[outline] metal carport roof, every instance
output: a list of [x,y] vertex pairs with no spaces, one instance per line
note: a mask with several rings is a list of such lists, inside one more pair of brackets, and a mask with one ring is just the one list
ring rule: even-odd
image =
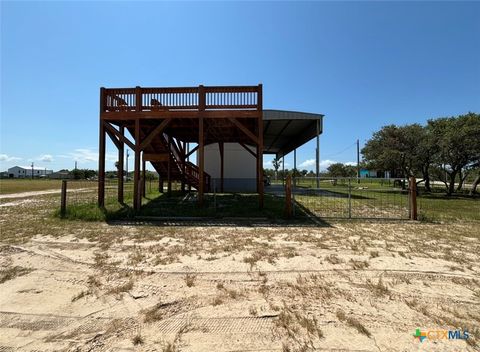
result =
[[279,157],[284,156],[312,139],[323,132],[323,119],[324,115],[320,114],[302,112],[278,110],[263,110],[264,132],[264,154],[275,154]]

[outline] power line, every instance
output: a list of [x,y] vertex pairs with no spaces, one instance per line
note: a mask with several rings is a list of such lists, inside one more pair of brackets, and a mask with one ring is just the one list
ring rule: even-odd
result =
[[351,148],[357,144],[357,142],[355,142],[353,143],[340,151],[339,152],[324,156],[324,158],[332,157],[343,153]]

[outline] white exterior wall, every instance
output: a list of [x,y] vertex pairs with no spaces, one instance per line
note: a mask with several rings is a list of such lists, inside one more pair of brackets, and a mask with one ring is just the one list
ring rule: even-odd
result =
[[[224,143],[224,191],[227,192],[235,191],[240,192],[256,192],[256,158],[245,150],[239,143]],[[212,178],[212,186],[215,179],[216,188],[218,192],[220,188],[220,153],[218,143],[205,145],[205,172],[209,174]],[[254,152],[256,152],[256,147],[248,146]]]
[[[31,178],[32,176],[32,170],[31,168],[27,168],[16,166],[15,167],[9,168],[8,171],[8,177],[12,177],[13,174],[13,178]],[[38,168],[34,168],[33,173],[34,177],[38,177],[48,175],[53,173],[53,170],[44,169]]]

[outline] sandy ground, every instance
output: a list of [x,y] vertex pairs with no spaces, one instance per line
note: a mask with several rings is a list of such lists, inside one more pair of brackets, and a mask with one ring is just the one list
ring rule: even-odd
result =
[[[479,349],[480,325],[480,223],[435,224],[400,222],[332,222],[323,227],[182,226],[170,227],[147,224],[63,222],[49,218],[46,206],[57,199],[39,197],[35,203],[21,203],[0,209],[2,232],[0,248],[0,351],[334,351],[474,351]],[[468,331],[472,337],[467,340],[427,340],[420,342],[412,336],[417,328],[422,330],[459,329]]]

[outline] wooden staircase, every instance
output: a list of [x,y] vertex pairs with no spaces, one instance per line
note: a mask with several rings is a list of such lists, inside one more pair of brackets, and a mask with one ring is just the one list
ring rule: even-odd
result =
[[[199,167],[191,162],[185,160],[175,141],[172,139],[170,144],[168,141],[169,136],[164,133],[161,133],[156,136],[145,150],[144,152],[150,154],[166,156],[165,160],[159,161],[150,161],[155,170],[161,175],[163,181],[167,181],[168,173],[168,159],[170,159],[170,180],[181,182],[188,186],[192,187],[197,190],[199,189],[200,181],[200,172]],[[211,176],[204,171],[204,178],[205,182],[204,187],[204,192],[210,192],[211,180]],[[141,134],[145,135],[149,132],[144,130]],[[135,131],[129,129],[131,134]]]

